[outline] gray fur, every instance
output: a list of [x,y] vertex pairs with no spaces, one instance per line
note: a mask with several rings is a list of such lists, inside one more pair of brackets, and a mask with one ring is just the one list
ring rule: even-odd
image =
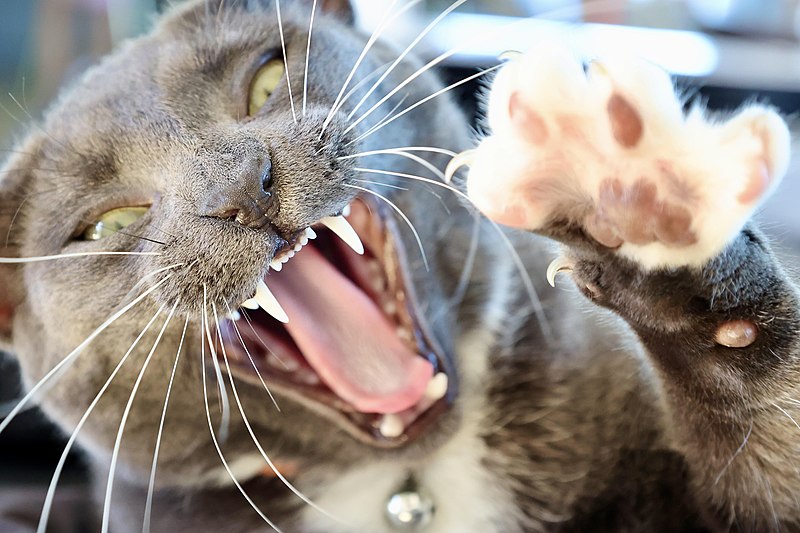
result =
[[[201,366],[198,320],[206,284],[208,300],[223,309],[250,296],[276,250],[311,222],[339,212],[355,194],[346,183],[362,177],[335,157],[368,149],[428,145],[459,151],[469,144],[467,120],[443,97],[350,147],[345,145],[368,126],[344,134],[344,116],[337,116],[320,142],[315,135],[366,39],[344,23],[350,18],[339,2],[315,23],[309,114],[295,126],[285,85],[280,88],[261,115],[242,121],[250,69],[266,51],[280,49],[273,2],[191,2],[173,9],[147,37],[128,43],[66,91],[5,167],[0,184],[0,234],[11,236],[3,255],[24,257],[95,250],[156,251],[162,255],[73,259],[0,268],[0,309],[14,309],[13,329],[4,340],[20,360],[27,385],[31,386],[136,292],[133,285],[152,271],[178,263],[169,280],[92,344],[40,399],[44,411],[69,433],[121,357],[161,304],[179,307],[147,371],[126,427],[112,508],[115,531],[138,531],[158,419],[185,317],[193,319],[173,392],[159,461],[154,531],[251,531],[265,526],[232,486],[215,486],[220,464],[210,439],[202,397],[202,372],[206,372],[215,430],[220,420],[214,372]],[[464,426],[465,406],[484,405],[481,438],[489,450],[482,464],[514,498],[515,512],[498,522],[498,531],[739,529],[745,531],[800,528],[800,474],[796,466],[799,429],[786,415],[798,415],[798,295],[759,235],[748,228],[725,253],[701,271],[644,273],[584,237],[582,231],[554,223],[549,235],[571,245],[578,287],[593,284],[587,296],[614,314],[588,303],[576,290],[539,290],[556,343],[547,343],[502,240],[483,221],[467,291],[458,294],[458,285],[472,242],[474,217],[453,194],[382,177],[385,182],[411,187],[407,193],[371,187],[393,199],[420,231],[431,269],[426,273],[411,233],[399,223],[417,291],[435,336],[458,370],[459,394],[451,410],[428,435],[406,447],[387,451],[364,444],[278,387],[279,415],[259,384],[237,384],[248,418],[272,457],[304,466],[295,481],[315,497],[326,490],[315,483],[388,458],[423,473],[428,458]],[[123,409],[162,315],[115,379],[79,437],[98,473],[98,495],[102,498],[109,457]],[[269,227],[240,225],[218,216],[252,161],[270,161],[274,186]],[[74,234],[109,206],[151,201],[156,207],[126,232],[95,243],[72,241]],[[301,529],[301,504],[276,479],[253,479],[245,486],[270,517],[292,532]],[[295,96],[299,95],[309,2],[285,0],[282,4]],[[458,341],[489,325],[494,328],[491,354],[479,387],[462,374],[478,353],[457,353]],[[713,328],[726,320],[739,317],[757,321],[759,342],[736,351],[713,344]],[[508,231],[532,279],[542,279],[551,250],[541,237]],[[255,451],[235,407],[223,450],[229,461]],[[373,124],[405,95],[410,104],[436,91],[439,82],[429,73],[384,105]],[[393,58],[397,52],[381,44],[357,73],[358,80]],[[384,155],[368,160],[373,167],[416,174],[418,165]],[[410,59],[391,77],[395,85],[419,66]],[[493,299],[506,302],[491,324],[486,316]],[[388,83],[369,101],[374,103],[394,85]]]

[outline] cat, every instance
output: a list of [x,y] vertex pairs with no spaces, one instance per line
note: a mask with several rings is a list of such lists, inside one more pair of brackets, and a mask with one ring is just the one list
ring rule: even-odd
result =
[[[94,474],[98,530],[383,532],[418,529],[431,532],[785,530],[800,529],[797,459],[798,292],[748,217],[785,173],[787,131],[768,108],[752,106],[718,127],[700,114],[684,120],[670,83],[640,61],[599,63],[589,78],[561,52],[535,51],[502,67],[489,100],[491,133],[476,150],[467,119],[441,89],[437,78],[417,60],[355,30],[352,10],[345,0],[192,0],[172,7],[149,34],[121,46],[64,93],[8,160],[0,176],[0,232],[7,234],[0,280],[0,327],[4,347],[18,358],[32,400],[86,453]],[[545,274],[569,273],[574,282],[547,287]],[[709,162],[703,142],[717,149]]]

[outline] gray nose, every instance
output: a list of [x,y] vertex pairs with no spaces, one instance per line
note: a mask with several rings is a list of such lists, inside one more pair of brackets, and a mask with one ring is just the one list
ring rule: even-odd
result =
[[228,153],[219,155],[216,165],[221,178],[212,185],[203,199],[199,210],[201,215],[228,220],[253,229],[264,229],[270,225],[270,208],[274,202],[275,193],[272,181],[272,165],[268,156],[247,154],[243,156]]

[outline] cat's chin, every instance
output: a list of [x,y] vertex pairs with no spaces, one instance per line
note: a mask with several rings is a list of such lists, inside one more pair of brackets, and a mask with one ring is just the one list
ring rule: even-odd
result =
[[[262,310],[241,309],[220,323],[223,345],[217,347],[216,354],[235,377],[260,387],[268,387],[272,394],[295,401],[331,421],[360,441],[381,448],[401,447],[424,435],[449,408],[456,389],[448,377],[456,374],[426,324],[411,278],[405,250],[394,222],[380,206],[365,199],[352,202],[348,220],[364,244],[364,255],[358,255],[331,231],[323,227],[313,227],[317,236],[278,272],[271,272],[264,280],[289,315],[289,324],[283,324]],[[360,332],[356,336],[346,333],[354,330]]]

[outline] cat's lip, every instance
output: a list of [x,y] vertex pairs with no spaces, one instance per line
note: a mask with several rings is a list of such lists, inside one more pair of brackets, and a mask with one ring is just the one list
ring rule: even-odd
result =
[[[324,247],[336,264],[390,317],[398,332],[394,342],[401,343],[416,355],[401,368],[417,368],[413,372],[424,372],[404,385],[403,378],[397,382],[408,391],[382,399],[380,395],[342,395],[341,383],[332,382],[318,361],[312,365],[295,343],[292,334],[259,310],[254,313],[248,311],[236,332],[231,321],[223,325],[226,350],[232,364],[232,372],[242,379],[263,387],[261,380],[274,392],[293,399],[327,418],[335,421],[344,429],[364,442],[384,447],[400,446],[422,434],[448,407],[455,388],[445,373],[425,368],[443,369],[441,352],[417,312],[419,308],[409,274],[403,247],[397,245],[397,229],[377,205],[357,201],[350,219],[366,245],[367,253],[362,258],[339,245],[339,241],[322,229],[322,241],[315,246]],[[275,290],[279,297],[286,300],[290,285]],[[374,271],[378,263],[384,270],[382,280],[375,280]],[[388,290],[380,290],[379,281],[386,285]],[[319,251],[301,252],[309,257]],[[287,274],[293,268],[290,261],[286,267]],[[298,276],[301,269],[298,263],[294,276]],[[385,379],[396,379],[386,373]],[[278,287],[273,278],[272,286]]]

